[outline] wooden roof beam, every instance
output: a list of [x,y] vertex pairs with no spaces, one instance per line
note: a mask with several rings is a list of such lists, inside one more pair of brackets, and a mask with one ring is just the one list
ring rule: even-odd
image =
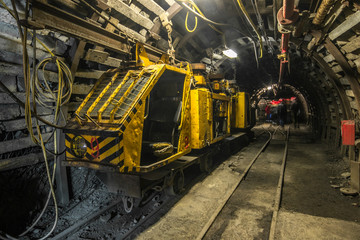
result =
[[165,12],[165,10],[154,1],[152,0],[137,0],[137,2],[138,2],[144,6],[146,8],[152,12],[159,16]]
[[122,1],[118,0],[108,0],[107,5],[109,6],[121,14],[127,17],[133,21],[134,22],[147,29],[147,30],[151,29],[154,25],[154,23],[148,18],[147,18],[133,10],[133,9]]

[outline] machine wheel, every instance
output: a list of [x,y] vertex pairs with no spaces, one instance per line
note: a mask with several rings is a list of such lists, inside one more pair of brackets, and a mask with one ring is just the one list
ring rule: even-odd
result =
[[200,161],[200,170],[203,172],[210,173],[212,169],[213,164],[213,160],[212,155],[213,154],[209,153],[205,155]]
[[134,199],[133,197],[123,196],[122,198],[124,209],[126,213],[130,213],[132,210],[134,206]]
[[180,194],[184,189],[184,174],[182,170],[178,170],[174,175],[172,180],[172,184],[166,189],[167,194],[173,196]]

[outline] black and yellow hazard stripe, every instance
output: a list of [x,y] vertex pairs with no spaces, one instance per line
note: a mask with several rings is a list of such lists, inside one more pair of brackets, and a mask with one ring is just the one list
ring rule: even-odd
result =
[[[107,137],[97,136],[81,135],[84,139],[87,146],[87,150],[85,156],[80,160],[96,162],[106,165],[110,165],[116,167],[122,167],[124,164],[124,157],[123,140],[123,134],[117,137]],[[70,133],[65,134],[66,153],[66,157],[70,160],[76,160],[77,158],[73,153],[71,149],[71,145],[73,140],[77,135],[72,134]],[[93,142],[93,148],[91,148],[91,139]],[[96,152],[97,148],[99,153]]]

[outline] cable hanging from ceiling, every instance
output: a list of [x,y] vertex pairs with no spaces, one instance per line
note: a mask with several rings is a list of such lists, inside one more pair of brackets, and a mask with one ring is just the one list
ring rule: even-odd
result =
[[260,48],[260,54],[259,58],[262,58],[263,54],[263,47],[262,38],[260,34],[255,25],[251,19],[243,4],[241,0],[237,0],[238,5],[241,10],[245,16],[247,20],[252,27],[256,34],[259,40]]
[[[36,36],[36,31],[30,32],[26,26],[22,26],[16,6],[15,1],[11,0],[12,6],[12,10],[5,4],[3,0],[0,0],[2,5],[16,21],[23,50],[23,70],[26,101],[24,103],[15,97],[15,101],[25,108],[25,117],[26,125],[32,141],[41,147],[46,168],[47,178],[50,186],[50,190],[45,204],[41,212],[32,225],[19,235],[20,238],[33,229],[43,215],[51,197],[53,198],[55,214],[55,219],[53,225],[48,233],[40,239],[46,239],[51,235],[57,225],[58,217],[58,211],[57,202],[53,185],[55,175],[56,163],[54,160],[52,175],[50,172],[50,168],[48,160],[47,152],[53,153],[45,148],[45,144],[50,141],[50,137],[54,137],[54,155],[59,155],[57,147],[56,131],[46,140],[44,140],[39,123],[41,121],[50,126],[57,128],[64,128],[58,124],[60,114],[66,122],[66,117],[60,108],[69,101],[72,91],[73,78],[70,70],[66,64],[61,60],[42,42]],[[56,87],[52,87],[45,75],[42,82],[38,77],[38,71],[44,71],[46,67],[50,63],[55,64],[57,68],[58,80]],[[55,110],[53,124],[47,121],[38,116],[36,104],[48,108]],[[44,59],[36,66],[36,42],[39,42],[42,46],[51,56]],[[32,35],[33,53],[33,62],[32,66],[33,70],[32,75],[27,46],[28,34]],[[25,13],[25,19],[27,19],[29,11],[29,2],[26,0]],[[9,235],[5,235],[9,239],[17,239]],[[55,102],[55,106],[47,104],[49,102]],[[35,131],[33,127],[35,125]],[[35,119],[32,118],[34,115]]]
[[[207,18],[206,17],[193,0],[176,0],[183,3],[181,4],[189,10],[187,13],[185,21],[185,26],[188,32],[193,32],[196,30],[197,26],[197,16],[201,18],[205,21],[209,23],[208,25],[215,31],[222,35],[224,34],[223,32],[214,26],[215,25],[221,26],[225,26],[229,24],[218,23],[211,20]],[[189,11],[190,11],[196,15],[195,18],[195,27],[191,30],[188,29],[188,17]],[[187,4],[187,3],[191,5],[191,7],[188,5]]]
[[[192,27],[194,28],[190,30],[188,27],[188,21],[189,11],[187,11],[185,22],[185,27],[187,31],[191,33],[195,31],[197,27],[198,21],[198,20],[197,16],[194,17],[195,23],[194,27]],[[191,8],[194,10],[194,7]]]
[[251,0],[251,3],[257,19],[260,30],[263,36],[267,46],[268,46],[270,52],[273,53],[274,51],[273,47],[269,41],[269,40],[267,36],[266,31],[263,20],[260,13],[257,1],[255,0]]
[[[225,36],[225,34],[220,30],[213,25],[215,25],[219,26],[230,27],[234,29],[241,34],[245,36],[247,36],[246,34],[232,25],[228,24],[220,23],[215,22],[205,17],[205,16],[193,0],[178,0],[176,1],[181,2],[184,7],[188,10],[185,21],[185,27],[189,32],[193,32],[196,30],[197,24],[197,20],[196,16],[201,18],[208,23],[211,28],[222,35],[224,43],[226,43]],[[260,34],[257,30],[255,25],[253,23],[245,9],[241,1],[237,0],[241,10],[244,13],[245,17],[250,24],[254,30],[259,40],[260,46],[260,54],[259,58],[262,58],[263,54],[263,46],[262,39]],[[195,24],[196,22],[194,29],[193,29],[189,31],[187,22],[188,20],[188,15],[189,11],[195,14]],[[256,60],[258,59],[257,53],[256,44],[254,44],[254,48]],[[252,35],[250,38],[253,39]],[[191,6],[187,5],[190,4]]]

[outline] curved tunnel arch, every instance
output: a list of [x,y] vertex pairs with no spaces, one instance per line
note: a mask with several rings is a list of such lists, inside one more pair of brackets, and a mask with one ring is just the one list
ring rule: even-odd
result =
[[[342,83],[343,76],[334,70],[324,59],[329,58],[329,52],[321,44],[318,51],[311,51],[307,49],[306,42],[302,42],[295,40],[290,50],[291,58],[291,71],[293,72],[291,76],[292,80],[285,81],[284,84],[289,84],[302,93],[308,103],[312,118],[314,118],[313,123],[313,127],[318,129],[322,134],[322,138],[326,139],[338,146],[340,135],[340,124],[341,120],[355,119],[358,110],[352,107],[351,100],[346,92],[350,90],[348,86]],[[253,90],[255,95],[265,88],[264,83],[266,80],[263,79],[259,82],[254,81]],[[241,46],[249,50],[250,42]],[[263,86],[259,85],[261,82]]]

